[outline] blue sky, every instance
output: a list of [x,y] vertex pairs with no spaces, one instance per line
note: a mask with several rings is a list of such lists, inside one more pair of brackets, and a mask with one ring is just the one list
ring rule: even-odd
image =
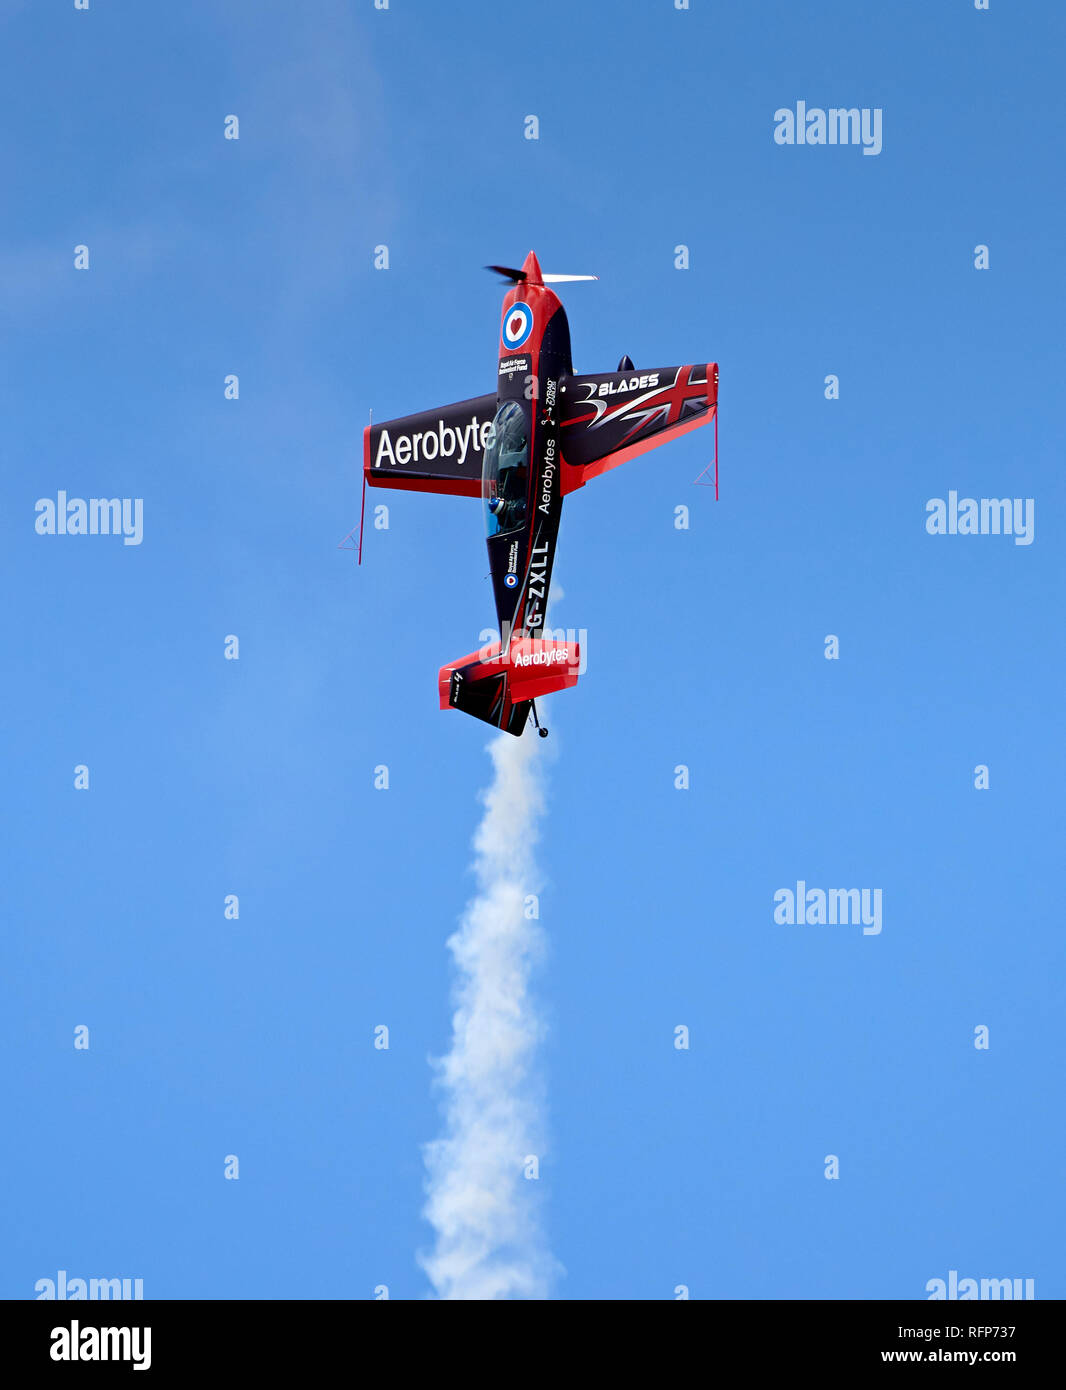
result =
[[[372,2],[36,5],[2,2],[5,207],[2,526],[6,870],[0,882],[4,1144],[0,1295],[21,1299],[54,1273],[143,1278],[146,1297],[425,1297],[422,1145],[440,1130],[428,1059],[447,1046],[450,963],[444,945],[472,891],[470,842],[490,768],[481,724],[436,710],[437,666],[473,648],[493,617],[479,506],[461,499],[389,495],[390,529],[369,534],[363,568],[335,545],[357,520],[363,423],[492,390],[500,287],[479,267],[538,252],[545,269],[601,276],[564,295],[579,370],[717,360],[721,370],[721,501],[691,483],[711,457],[704,430],[595,481],[563,509],[555,622],[587,631],[588,672],[550,705],[542,917],[551,947],[536,984],[550,1032],[542,1057],[552,1136],[539,1186],[564,1298],[826,1298],[920,1297],[936,1276],[1033,1277],[1038,1298],[1062,1297],[1062,716],[1061,57],[1066,17],[1053,0],[794,4],[595,0],[538,4]],[[35,534],[35,503],[58,493],[143,498],[144,542]],[[797,882],[883,889],[883,932],[773,922],[773,893]],[[774,111],[796,104],[882,108],[883,150],[775,145]],[[926,500],[959,495],[1035,499],[1035,540],[926,534]]]

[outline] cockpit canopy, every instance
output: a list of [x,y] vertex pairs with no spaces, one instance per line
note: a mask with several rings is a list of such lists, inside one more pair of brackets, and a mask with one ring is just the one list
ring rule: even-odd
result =
[[527,413],[520,401],[503,402],[496,414],[484,456],[482,483],[487,536],[492,536],[520,529],[525,524],[529,473],[529,427]]

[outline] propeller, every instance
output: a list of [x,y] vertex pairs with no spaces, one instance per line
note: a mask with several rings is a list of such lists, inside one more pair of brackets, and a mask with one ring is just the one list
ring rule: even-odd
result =
[[[524,283],[528,277],[524,270],[495,265],[485,266],[486,269],[497,273],[513,284]],[[598,280],[598,276],[588,275],[542,274],[542,283],[557,283]]]

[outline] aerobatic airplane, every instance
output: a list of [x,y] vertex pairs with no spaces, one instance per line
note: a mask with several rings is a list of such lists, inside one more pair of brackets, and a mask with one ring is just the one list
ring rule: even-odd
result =
[[539,696],[576,685],[580,660],[579,645],[542,638],[563,497],[592,479],[643,452],[711,421],[717,414],[718,370],[716,362],[639,371],[625,355],[614,373],[587,375],[573,373],[567,317],[549,283],[597,278],[544,275],[532,250],[520,270],[492,266],[512,284],[503,301],[497,392],[369,426],[364,430],[364,479],[366,484],[483,498],[492,585],[502,640],[449,663],[439,671],[440,706],[462,710],[518,737],[531,717],[544,737],[533,702]]

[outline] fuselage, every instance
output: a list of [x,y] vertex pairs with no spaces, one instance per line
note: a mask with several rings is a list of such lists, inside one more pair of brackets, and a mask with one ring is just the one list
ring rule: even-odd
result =
[[[523,267],[526,278],[505,295],[501,321],[496,425],[484,458],[483,481],[490,565],[495,603],[504,648],[512,638],[542,635],[562,506],[559,398],[562,381],[572,373],[569,327],[563,307],[554,292],[543,284],[537,259],[531,252]],[[525,427],[525,476],[521,479],[517,448],[523,423]]]

